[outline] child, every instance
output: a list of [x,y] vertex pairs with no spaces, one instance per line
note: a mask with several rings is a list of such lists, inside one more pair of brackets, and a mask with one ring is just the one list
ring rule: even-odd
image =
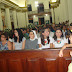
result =
[[38,40],[39,48],[52,48],[53,41],[52,37],[49,37],[49,32],[48,28],[43,28],[45,29],[42,29],[40,37]]
[[59,28],[57,28],[53,38],[54,38],[53,47],[54,48],[58,48],[62,47],[67,43],[69,42],[67,41],[66,38],[63,37],[63,34],[61,29]]
[[25,49],[38,49],[39,48],[38,45],[38,41],[36,33],[33,29],[32,31],[30,31],[29,35],[30,39],[26,40]]

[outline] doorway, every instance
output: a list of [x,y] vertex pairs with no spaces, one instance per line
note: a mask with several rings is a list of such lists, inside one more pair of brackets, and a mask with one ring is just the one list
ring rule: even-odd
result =
[[44,16],[43,18],[39,18],[39,25],[45,24],[44,23]]

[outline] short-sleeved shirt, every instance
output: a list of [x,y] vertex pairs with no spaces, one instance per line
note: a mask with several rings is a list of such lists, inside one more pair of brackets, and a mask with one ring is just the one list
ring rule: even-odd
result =
[[7,45],[8,40],[5,45],[2,45],[2,42],[0,42],[0,50],[8,50],[8,43]]
[[59,48],[64,46],[65,43],[68,43],[68,39],[64,38],[60,38],[59,40],[58,38],[56,42],[55,39],[53,43],[55,47],[55,48]]
[[40,44],[43,46],[40,48],[50,48],[50,43],[53,43],[53,38],[51,37],[49,37],[50,41],[48,45],[48,40],[46,39],[44,39],[45,45],[43,45],[41,43],[41,38],[38,39],[38,44]]
[[24,37],[22,39],[22,42],[18,43],[20,42],[14,42],[14,39],[13,41],[15,45],[15,50],[21,50],[22,48],[22,43],[25,42],[23,41],[27,39]]

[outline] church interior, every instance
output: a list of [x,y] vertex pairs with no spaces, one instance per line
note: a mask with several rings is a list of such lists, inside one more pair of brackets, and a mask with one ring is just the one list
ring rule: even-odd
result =
[[0,0],[0,72],[72,72],[72,0]]

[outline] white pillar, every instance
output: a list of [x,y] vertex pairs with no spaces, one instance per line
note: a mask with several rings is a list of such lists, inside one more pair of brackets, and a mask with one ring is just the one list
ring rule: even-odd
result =
[[23,26],[24,27],[28,26],[26,24],[26,19],[25,12],[23,10],[22,14]]
[[67,1],[69,0],[61,0],[64,1],[63,5],[65,2],[64,8],[65,20],[69,20],[68,8],[68,2]]
[[0,9],[0,30],[3,30],[3,26],[1,14],[1,7]]
[[17,21],[16,10],[13,10],[13,16],[14,28],[18,28],[17,23]]
[[69,23],[72,23],[72,0],[67,0],[68,5],[68,9],[69,17]]
[[51,9],[52,19],[52,23],[54,23],[54,15],[53,8]]
[[12,29],[11,24],[10,15],[9,8],[7,7],[5,8],[6,14],[6,18],[5,16],[6,20],[6,24],[7,28]]
[[21,28],[21,15],[20,11],[17,11],[17,16],[18,24],[18,28]]
[[28,12],[26,12],[26,23],[27,27],[29,23],[28,15]]

